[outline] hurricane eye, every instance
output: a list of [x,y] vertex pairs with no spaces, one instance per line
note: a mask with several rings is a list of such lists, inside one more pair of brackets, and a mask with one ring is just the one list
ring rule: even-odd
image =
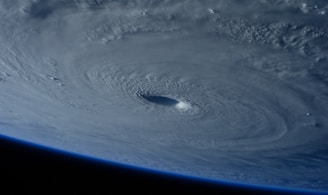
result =
[[179,101],[173,98],[157,95],[141,95],[142,99],[143,98],[149,102],[160,105],[167,106],[174,106],[180,103]]

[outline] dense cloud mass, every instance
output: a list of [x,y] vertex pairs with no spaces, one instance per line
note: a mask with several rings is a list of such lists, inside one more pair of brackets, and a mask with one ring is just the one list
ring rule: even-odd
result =
[[0,133],[9,136],[51,147],[108,160],[159,170],[213,179],[289,187],[328,190],[328,128],[328,51],[328,3],[323,0],[310,1],[286,0],[245,2],[237,0],[227,1],[205,0],[44,0],[0,0],[0,91]]

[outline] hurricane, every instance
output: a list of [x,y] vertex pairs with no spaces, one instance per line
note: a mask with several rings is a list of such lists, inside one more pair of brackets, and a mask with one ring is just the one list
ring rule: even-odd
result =
[[326,1],[305,1],[289,0],[242,2],[237,0],[225,1],[198,0],[194,1],[120,0],[59,0],[0,0],[0,95],[0,134],[50,147],[120,163],[157,170],[209,179],[306,189],[328,190],[328,141],[328,86],[328,72],[327,63],[328,34],[327,17],[328,5]]

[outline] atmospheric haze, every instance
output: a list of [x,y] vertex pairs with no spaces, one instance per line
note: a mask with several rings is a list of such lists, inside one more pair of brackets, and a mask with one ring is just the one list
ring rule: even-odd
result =
[[187,0],[0,0],[0,91],[0,134],[62,150],[116,162],[168,172],[218,180],[306,189],[328,190],[328,30],[328,1],[310,0],[243,1]]

